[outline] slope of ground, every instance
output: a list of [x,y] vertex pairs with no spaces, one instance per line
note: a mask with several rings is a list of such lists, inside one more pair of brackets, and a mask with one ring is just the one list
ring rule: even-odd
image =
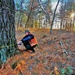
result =
[[[72,73],[72,70],[74,74],[75,70],[75,33],[73,32],[66,32],[66,31],[64,32],[63,30],[61,34],[57,34],[59,33],[56,31],[53,32],[53,34],[49,34],[49,30],[45,29],[39,29],[41,30],[36,29],[32,30],[33,29],[29,30],[37,37],[38,43],[37,47],[35,49],[36,51],[37,52],[33,54],[28,52],[23,52],[16,55],[9,59],[8,60],[5,65],[4,65],[2,69],[0,69],[0,75],[59,75],[59,73],[63,71],[64,72],[65,72],[64,70],[68,68],[68,70],[69,68]],[[24,36],[24,32],[20,31],[17,31],[16,34],[17,41],[19,41]],[[23,50],[25,49],[23,45],[19,46],[20,49]],[[61,75],[63,75],[62,73]]]

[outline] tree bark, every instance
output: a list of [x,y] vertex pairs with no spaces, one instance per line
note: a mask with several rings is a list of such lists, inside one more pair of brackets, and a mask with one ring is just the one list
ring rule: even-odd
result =
[[5,61],[6,63],[6,60],[10,57],[15,54],[17,46],[16,45],[15,31],[15,23],[14,25],[15,21],[15,9],[14,0],[0,0],[0,61],[4,63]]

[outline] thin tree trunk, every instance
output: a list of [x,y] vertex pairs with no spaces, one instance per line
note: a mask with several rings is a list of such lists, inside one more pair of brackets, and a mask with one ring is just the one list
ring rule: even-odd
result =
[[19,26],[20,28],[20,22],[21,14],[21,10],[18,18],[17,28],[17,30]]
[[54,13],[51,25],[50,30],[50,35],[52,33],[52,29],[54,21],[57,8],[59,4],[60,0],[58,0],[56,7],[54,11]]
[[14,27],[15,23],[14,25],[15,21],[15,10],[14,1],[12,0],[0,0],[0,61],[4,62],[2,63],[6,62],[6,60],[10,57],[15,54],[16,50],[16,44],[15,31],[15,25]]
[[18,27],[22,27],[22,20],[21,15],[22,11],[23,7],[22,9],[23,0],[21,0],[21,4],[20,13],[18,19],[18,23],[17,28],[18,30]]
[[32,13],[33,9],[32,11],[33,6],[32,8],[34,1],[35,0],[33,0],[31,6],[30,12],[29,12],[27,20],[25,26],[25,28],[28,27],[29,22],[28,24],[29,20],[30,22],[30,17]]
[[62,24],[63,20],[61,18],[60,28],[59,33],[63,32],[62,31]]

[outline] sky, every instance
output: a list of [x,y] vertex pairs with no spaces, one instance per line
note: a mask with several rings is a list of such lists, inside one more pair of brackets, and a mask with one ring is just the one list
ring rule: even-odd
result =
[[[54,10],[56,6],[58,0],[52,0],[52,10]],[[59,12],[60,6],[62,4],[59,3],[57,10],[57,12]]]
[[[56,6],[58,0],[51,0],[52,4],[52,9],[54,10]],[[57,9],[57,11],[58,13],[61,5],[61,4],[60,2]],[[66,1],[68,0],[63,0]]]

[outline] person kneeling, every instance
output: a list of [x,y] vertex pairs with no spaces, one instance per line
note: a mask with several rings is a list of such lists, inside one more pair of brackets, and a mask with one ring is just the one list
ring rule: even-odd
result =
[[18,45],[21,45],[23,43],[26,49],[25,51],[32,50],[30,51],[35,52],[34,48],[35,48],[38,43],[37,42],[36,36],[35,38],[34,35],[31,34],[29,30],[25,30],[25,37],[23,37],[23,39],[18,42]]

